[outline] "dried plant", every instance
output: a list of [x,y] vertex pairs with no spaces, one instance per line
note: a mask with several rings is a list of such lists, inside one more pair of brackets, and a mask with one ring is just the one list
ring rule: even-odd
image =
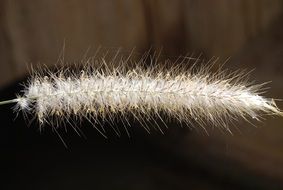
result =
[[167,120],[175,120],[192,126],[197,125],[202,126],[211,125],[224,128],[229,130],[229,124],[239,119],[259,119],[264,115],[282,115],[281,111],[277,108],[275,102],[271,99],[261,96],[264,84],[254,84],[247,82],[246,72],[230,72],[221,70],[213,71],[214,65],[210,64],[187,66],[184,61],[180,64],[168,67],[169,64],[160,63],[147,65],[143,58],[137,63],[132,61],[134,67],[126,66],[129,60],[120,59],[118,66],[112,66],[103,58],[95,58],[95,66],[87,66],[78,73],[69,69],[62,69],[57,72],[46,71],[34,73],[25,87],[22,95],[13,100],[2,102],[7,103],[16,102],[16,110],[35,116],[41,124],[49,124],[53,126],[60,126],[62,122],[75,124],[83,120],[87,120],[92,123],[101,134],[105,135],[97,125],[103,125],[100,121],[107,121],[115,125],[114,118],[118,117],[126,125],[130,125],[129,118],[133,118],[141,123],[144,128],[149,131],[151,122],[155,125],[159,123],[166,125]]

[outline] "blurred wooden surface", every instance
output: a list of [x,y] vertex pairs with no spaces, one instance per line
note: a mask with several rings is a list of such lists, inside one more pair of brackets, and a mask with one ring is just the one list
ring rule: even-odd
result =
[[122,0],[116,1],[106,0],[85,0],[81,1],[71,0],[67,1],[45,0],[38,1],[28,0],[2,0],[0,4],[0,87],[26,74],[30,64],[38,64],[43,63],[50,65],[55,63],[65,41],[66,44],[66,60],[72,61],[81,59],[81,57],[90,46],[94,48],[99,46],[108,47],[117,47],[130,48],[137,47],[137,51],[143,51],[151,46],[163,47],[165,54],[176,56],[182,52],[201,52],[208,56],[218,56],[226,58],[232,56],[245,44],[267,28],[282,12],[282,0],[235,0],[231,1],[223,0],[212,1],[208,0],[178,0],[174,1],[168,0]]

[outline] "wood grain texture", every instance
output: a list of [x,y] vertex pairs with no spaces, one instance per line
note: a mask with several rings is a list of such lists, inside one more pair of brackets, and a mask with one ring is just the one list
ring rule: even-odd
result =
[[[79,60],[88,48],[92,46],[94,48],[99,46],[108,47],[133,47],[137,46],[142,47],[144,42],[146,41],[145,24],[142,7],[139,1],[131,1],[127,0],[119,1],[105,1],[101,0],[91,1],[64,1],[46,0],[34,2],[30,0],[18,1],[4,1],[1,7],[4,11],[1,27],[2,31],[1,38],[5,35],[5,40],[1,45],[10,48],[2,50],[6,53],[6,59],[11,59],[10,65],[6,64],[2,64],[0,69],[3,73],[9,72],[10,79],[21,76],[27,72],[27,64],[31,63],[36,64],[44,63],[50,65],[55,63],[62,48],[65,41],[66,44],[66,60],[73,61]],[[0,82],[2,85],[9,80],[2,79]]]
[[65,58],[70,61],[79,60],[90,46],[94,48],[99,46],[132,48],[136,47],[141,51],[151,46],[164,48],[164,54],[173,55],[189,51],[196,52],[202,52],[208,56],[231,56],[241,48],[244,44],[266,28],[281,12],[282,2],[278,0],[269,1],[265,0],[247,0],[233,1],[219,0],[215,1],[205,0],[198,1],[192,0],[179,0],[175,1],[165,0],[138,0],[132,1],[128,0],[110,1],[99,0],[67,1],[45,0],[38,1],[26,0],[21,1],[15,0],[2,0],[1,5],[0,35],[1,43],[0,87],[15,79],[26,74],[29,64],[44,64],[51,65],[55,63],[65,41],[66,44],[66,53]]
[[229,1],[223,0],[211,1],[207,0],[197,1],[191,0],[193,1],[186,1],[186,8],[187,6],[186,16],[187,42],[191,47],[202,50],[210,56],[222,56],[226,57],[231,56],[241,49],[246,43],[250,41],[256,36],[267,28],[281,13],[282,1],[274,1],[262,0],[258,1],[254,0],[240,1],[235,0]]

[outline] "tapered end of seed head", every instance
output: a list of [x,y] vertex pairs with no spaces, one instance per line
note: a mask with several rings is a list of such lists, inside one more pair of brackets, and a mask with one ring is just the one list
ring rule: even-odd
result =
[[23,109],[27,108],[28,104],[28,102],[26,98],[18,98],[17,101],[17,103],[21,109]]
[[283,112],[277,105],[274,99],[271,99],[270,110],[270,112],[274,115],[280,116],[283,117]]
[[30,102],[28,98],[21,96],[17,96],[17,98],[15,100],[16,104],[15,109],[17,110],[26,111],[24,110],[29,110],[30,108]]

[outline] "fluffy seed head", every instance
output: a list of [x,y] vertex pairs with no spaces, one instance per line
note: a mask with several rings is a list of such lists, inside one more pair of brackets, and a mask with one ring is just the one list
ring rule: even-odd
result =
[[104,67],[89,67],[83,70],[79,73],[64,70],[54,73],[47,71],[45,75],[36,73],[25,87],[23,96],[18,97],[18,103],[19,110],[26,111],[37,116],[40,123],[49,123],[54,124],[64,120],[69,121],[71,117],[77,120],[85,119],[96,124],[101,120],[112,121],[113,117],[118,116],[122,120],[128,121],[127,118],[132,117],[145,125],[146,121],[152,119],[159,119],[166,124],[167,119],[183,122],[191,126],[198,124],[202,126],[211,125],[222,127],[229,129],[229,122],[240,118],[249,119],[260,119],[261,115],[270,114],[278,115],[282,114],[272,99],[261,96],[262,85],[252,85],[245,80],[245,73],[238,72],[232,73],[225,71],[212,71],[213,66],[189,67],[184,68],[173,66],[169,68],[163,67],[147,67],[139,65],[135,67],[129,68],[123,65],[123,63],[119,66],[110,68],[103,58],[98,62]]

